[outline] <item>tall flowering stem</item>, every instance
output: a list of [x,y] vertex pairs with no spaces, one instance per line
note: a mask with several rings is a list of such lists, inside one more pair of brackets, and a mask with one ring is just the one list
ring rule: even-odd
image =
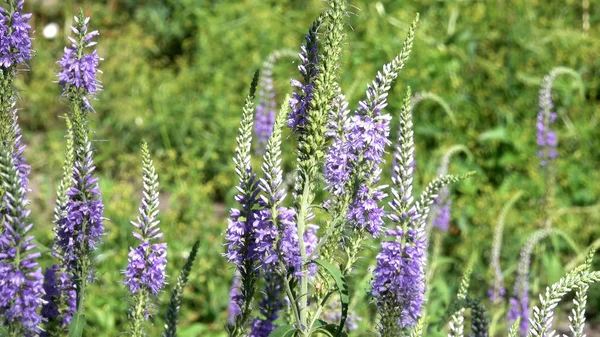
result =
[[0,235],[0,323],[8,329],[8,337],[37,336],[41,329],[42,316],[38,312],[43,302],[42,298],[44,294],[43,283],[43,276],[36,259],[40,257],[40,253],[31,251],[37,247],[32,243],[33,237],[28,235],[33,225],[28,223],[29,212],[24,195],[25,191],[21,184],[21,178],[16,166],[11,149],[3,144],[0,148],[0,176],[2,184],[2,188],[5,192],[5,213],[3,219],[3,231]]
[[40,253],[32,252],[37,246],[32,242],[33,236],[27,236],[33,225],[29,223],[28,201],[26,195],[28,188],[28,177],[30,168],[25,161],[23,154],[25,150],[18,121],[16,104],[19,96],[14,83],[20,66],[27,67],[27,63],[33,56],[30,32],[30,24],[31,14],[23,13],[24,0],[3,0],[8,8],[0,7],[0,188],[3,193],[0,203],[0,325],[4,326],[9,337],[37,336],[41,331],[42,316],[38,313],[43,301],[43,276],[36,260],[40,257]]
[[414,142],[410,104],[410,90],[408,88],[400,115],[398,141],[396,146],[392,195],[390,219],[396,227],[386,231],[386,237],[377,256],[377,265],[373,272],[372,293],[376,300],[380,319],[380,333],[382,337],[401,336],[406,329],[414,328],[420,316],[425,293],[425,266],[427,259],[426,220],[429,213],[429,206],[433,203],[441,189],[448,184],[464,179],[467,175],[459,177],[447,175],[439,177],[427,186],[416,202],[412,194],[414,175]]
[[[261,224],[260,229],[261,234],[260,246],[264,247],[261,254],[263,261],[261,271],[263,275],[264,283],[263,296],[259,306],[260,317],[255,318],[252,324],[250,335],[256,337],[267,336],[277,327],[274,323],[279,316],[279,312],[283,305],[283,296],[284,289],[288,293],[288,297],[293,296],[289,282],[285,277],[288,266],[294,266],[292,260],[285,264],[283,260],[290,260],[290,256],[296,256],[297,246],[290,243],[290,237],[278,234],[282,232],[285,220],[293,216],[289,209],[281,205],[286,195],[282,185],[283,181],[283,172],[281,166],[281,149],[282,129],[286,121],[289,110],[289,95],[276,118],[273,130],[267,142],[263,159],[262,170],[264,177],[260,179],[259,187],[262,192],[259,203],[263,208],[262,212],[269,215]],[[301,268],[298,264],[295,268]]]
[[197,254],[200,242],[198,239],[194,244],[177,280],[174,285],[166,312],[164,329],[162,337],[177,337],[177,325],[179,317],[181,302],[183,296],[184,288],[188,282],[192,267]]
[[[552,100],[552,87],[557,74],[552,70],[548,75],[544,76],[539,93],[539,109],[536,124],[536,140],[539,148],[538,153],[540,160],[540,165],[544,174],[546,190],[542,201],[545,216],[544,223],[545,228],[551,226],[550,213],[553,208],[555,183],[555,173],[553,163],[558,155],[557,149],[558,139],[555,131],[551,129],[552,124],[556,121],[557,114],[551,110],[554,106]],[[529,323],[522,320],[521,325]]]
[[66,201],[57,224],[56,241],[63,268],[68,271],[76,287],[77,302],[77,311],[81,313],[83,309],[85,289],[89,281],[93,281],[93,252],[101,242],[101,238],[104,233],[104,206],[98,185],[98,179],[94,177],[93,149],[89,139],[88,112],[92,110],[90,101],[102,88],[97,76],[100,71],[97,66],[100,60],[96,50],[89,53],[85,51],[96,44],[92,39],[98,35],[97,31],[88,32],[89,18],[84,17],[82,10],[74,19],[76,24],[71,29],[74,35],[69,38],[71,46],[66,48],[59,63],[58,81],[69,104],[68,118],[72,124],[74,153],[73,162],[72,183],[66,194]]
[[[431,213],[427,223],[427,236],[429,239],[432,228],[437,228],[442,231],[447,231],[449,227],[451,215],[451,207],[452,201],[450,197],[450,191],[449,187],[445,187],[440,192],[435,202],[431,208]],[[470,155],[469,149],[462,145],[454,145],[447,150],[442,157],[437,173],[438,176],[447,175],[452,157],[460,152],[464,152],[468,155]]]
[[57,241],[61,251],[65,268],[69,271],[76,285],[77,295],[77,311],[81,312],[83,308],[84,293],[88,282],[93,281],[93,252],[101,242],[104,231],[104,206],[98,185],[98,179],[94,177],[95,167],[93,161],[93,153],[90,141],[84,136],[85,147],[77,149],[77,157],[84,157],[82,161],[77,160],[74,165],[73,178],[73,185],[67,193],[67,202],[63,216],[58,222]]
[[[0,7],[0,131],[0,141],[2,145],[10,147],[17,170],[21,179],[21,185],[24,190],[23,199],[25,200],[27,191],[28,179],[30,167],[26,164],[23,154],[25,147],[21,142],[22,138],[19,125],[16,104],[19,97],[17,90],[14,84],[20,66],[27,67],[27,63],[33,56],[30,32],[31,27],[29,23],[31,17],[31,13],[23,13],[24,0],[3,0],[9,9]],[[3,205],[0,209],[0,217],[7,212]],[[3,232],[3,224],[0,223],[0,233]]]
[[521,196],[523,192],[519,191],[505,204],[498,218],[493,238],[492,249],[490,256],[490,267],[494,276],[493,279],[494,280],[491,288],[488,292],[488,296],[492,302],[497,303],[501,302],[504,298],[506,294],[506,290],[503,284],[504,278],[500,262],[502,244],[502,240],[505,222],[509,212]]
[[75,156],[73,129],[70,119],[66,115],[66,124],[67,128],[66,141],[65,158],[63,164],[63,174],[57,190],[57,196],[54,209],[54,225],[53,230],[55,237],[52,249],[52,254],[59,262],[46,269],[44,280],[44,288],[46,293],[44,297],[45,302],[41,312],[45,320],[45,325],[43,335],[49,337],[60,336],[71,322],[72,316],[76,311],[76,295],[74,283],[66,268],[68,264],[61,248],[58,242],[58,234],[60,230],[59,222],[66,214],[65,212],[68,200],[67,193],[72,186],[72,180]]
[[[464,337],[464,315],[465,309],[461,308],[455,313],[451,316],[449,323],[449,330],[447,336],[450,337]],[[470,284],[470,280],[472,272],[472,269],[468,269],[464,274],[462,278],[457,296],[457,300],[465,300],[467,297],[468,291]]]
[[[332,0],[328,1],[329,8],[322,14],[322,23],[316,27],[324,32],[318,39],[318,56],[316,62],[316,74],[310,76],[311,83],[304,83],[311,86],[311,95],[303,103],[308,103],[304,122],[289,125],[298,133],[298,147],[297,176],[294,189],[294,206],[296,210],[296,218],[300,256],[302,260],[302,275],[308,275],[308,261],[307,246],[304,241],[305,232],[309,230],[307,222],[312,214],[311,208],[315,195],[315,188],[318,181],[325,152],[327,124],[333,101],[339,87],[339,73],[342,45],[345,38],[346,12],[347,4],[345,0]],[[300,281],[300,291],[298,303],[302,334],[307,334],[305,329],[309,329],[308,322],[308,277],[302,277]],[[307,69],[307,74],[314,74],[313,70]],[[312,62],[311,67],[315,67],[315,62]]]
[[253,226],[258,214],[254,207],[258,205],[258,197],[259,192],[257,178],[252,168],[251,157],[252,134],[254,111],[254,101],[258,80],[258,70],[254,76],[243,110],[242,118],[236,140],[237,144],[234,160],[236,173],[239,178],[238,195],[234,198],[240,204],[240,209],[231,209],[231,215],[226,233],[226,241],[227,251],[225,255],[229,262],[234,264],[240,278],[239,292],[234,299],[241,312],[235,317],[234,322],[227,325],[227,331],[230,337],[245,335],[252,310],[252,303],[256,289],[257,276],[256,269],[258,263],[254,243],[256,238]]
[[[385,212],[380,203],[387,194],[383,191],[387,186],[379,186],[381,170],[380,165],[384,162],[383,156],[389,141],[391,115],[382,113],[388,104],[388,95],[392,85],[399,75],[411,53],[418,19],[418,15],[409,28],[407,35],[400,53],[378,73],[374,81],[367,86],[366,99],[360,102],[358,108],[350,118],[346,120],[343,113],[336,113],[333,120],[346,121],[336,123],[341,125],[334,129],[342,129],[341,135],[335,137],[325,159],[325,176],[326,188],[332,192],[331,210],[335,217],[342,217],[350,226],[351,233],[349,238],[340,237],[344,226],[334,229],[329,242],[325,244],[326,255],[330,255],[340,240],[344,240],[347,247],[346,252],[344,273],[350,272],[362,247],[362,242],[366,236],[379,237],[384,225]],[[337,104],[342,111],[345,103],[341,100]]]
[[[584,265],[575,268],[553,285],[547,287],[544,295],[540,295],[540,304],[532,309],[531,327],[527,333],[526,337],[532,337],[555,336],[556,332],[552,327],[554,316],[554,311],[563,297],[568,293],[572,291],[580,292],[591,284],[600,281],[600,272],[591,270],[592,259],[595,253],[595,246],[588,253]],[[578,336],[577,332],[573,331],[573,335]],[[576,293],[576,297],[581,296]]]
[[319,48],[317,32],[323,23],[324,18],[322,14],[313,23],[305,37],[305,41],[298,56],[300,60],[300,65],[298,65],[298,69],[302,77],[302,81],[295,79],[291,79],[291,85],[295,88],[289,101],[290,109],[288,116],[287,126],[298,134],[302,133],[308,122],[308,115],[310,111],[310,104],[313,95],[315,78],[318,72]]
[[124,272],[125,278],[124,283],[130,290],[132,306],[130,312],[130,335],[134,337],[144,337],[144,321],[148,320],[153,297],[159,294],[165,283],[165,272],[167,261],[167,244],[161,241],[163,236],[158,226],[159,202],[158,179],[149,151],[147,143],[143,142],[142,147],[143,179],[143,192],[141,204],[139,210],[140,214],[132,224],[135,228],[133,236],[141,242],[136,248],[131,248],[127,267]]
[[528,333],[529,327],[530,310],[529,289],[529,276],[531,257],[534,249],[539,242],[550,235],[557,233],[557,231],[553,229],[541,229],[532,234],[521,250],[517,272],[517,277],[514,284],[513,297],[510,298],[509,303],[510,306],[508,314],[508,318],[511,323],[520,317],[520,332],[523,337]]
[[554,110],[554,105],[552,95],[552,88],[557,77],[561,75],[569,75],[580,81],[580,75],[572,69],[564,67],[558,67],[553,69],[543,78],[539,92],[539,99],[538,103],[539,107],[536,123],[536,140],[538,147],[538,156],[540,160],[541,169],[545,183],[545,191],[542,202],[544,217],[542,225],[546,228],[551,227],[552,223],[552,218],[551,214],[554,210],[555,206],[556,170],[554,162],[558,156],[558,138],[556,132],[552,127],[557,118],[557,114]]

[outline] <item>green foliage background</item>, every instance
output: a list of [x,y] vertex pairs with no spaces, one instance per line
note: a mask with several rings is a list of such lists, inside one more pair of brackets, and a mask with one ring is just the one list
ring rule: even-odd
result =
[[[51,212],[62,160],[64,123],[58,116],[66,111],[54,78],[72,15],[80,5],[92,19],[91,26],[101,32],[98,45],[105,89],[94,103],[97,114],[92,117],[96,136],[97,161],[106,208],[108,234],[98,260],[98,283],[90,288],[87,336],[116,336],[125,320],[128,305],[120,271],[126,267],[128,245],[133,243],[129,221],[135,217],[141,186],[140,141],[148,140],[161,179],[162,225],[169,248],[169,273],[174,281],[195,238],[201,240],[200,251],[184,301],[181,336],[223,336],[232,270],[221,255],[226,218],[236,183],[231,160],[244,96],[251,74],[273,50],[287,48],[298,50],[305,32],[324,4],[318,0],[153,0],[63,1],[29,0],[27,6],[34,14],[36,57],[18,85],[23,89],[20,116],[31,169],[36,236],[42,244],[51,245]],[[388,112],[397,114],[406,84],[416,91],[430,91],[440,96],[450,105],[455,121],[439,105],[425,101],[415,109],[418,185],[434,177],[441,153],[453,144],[465,144],[474,156],[456,158],[450,172],[478,171],[476,176],[456,187],[451,231],[444,237],[443,256],[438,262],[440,276],[432,282],[431,321],[441,316],[454,295],[460,275],[471,257],[475,257],[474,295],[484,296],[491,276],[487,268],[493,228],[502,205],[518,190],[526,192],[508,217],[502,258],[508,282],[513,281],[520,246],[540,224],[539,201],[545,188],[536,157],[535,126],[540,79],[555,66],[568,66],[581,74],[581,80],[560,76],[553,92],[558,119],[559,152],[557,186],[557,208],[578,207],[561,215],[554,223],[577,243],[575,251],[561,239],[553,239],[534,258],[533,292],[558,279],[566,265],[598,236],[600,185],[600,133],[597,128],[600,117],[600,9],[592,4],[589,31],[582,29],[582,1],[383,1],[353,0],[354,9],[349,21],[342,87],[354,108],[378,70],[399,51],[408,26],[418,11],[421,17],[414,53],[392,91]],[[296,60],[284,59],[277,64],[275,75],[279,97],[290,91],[289,78],[297,75]],[[377,249],[369,249],[353,288],[358,295],[366,294],[364,274]],[[363,317],[360,335],[369,335],[370,309],[367,302],[355,308]],[[40,33],[49,22],[61,23],[61,35],[49,41]],[[600,302],[597,289],[592,291],[589,315],[593,318]],[[164,312],[158,312],[153,319],[158,334]],[[288,151],[288,173],[294,160],[292,151]]]

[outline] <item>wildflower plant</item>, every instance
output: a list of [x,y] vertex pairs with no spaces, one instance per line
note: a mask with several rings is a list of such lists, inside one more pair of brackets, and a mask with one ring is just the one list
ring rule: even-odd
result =
[[152,306],[152,298],[158,295],[165,283],[166,255],[167,244],[162,241],[163,235],[160,231],[158,218],[159,208],[158,176],[152,162],[147,144],[143,142],[142,147],[143,177],[143,192],[141,205],[139,209],[140,214],[132,224],[135,229],[132,235],[140,242],[138,246],[130,249],[128,264],[124,272],[125,278],[124,283],[128,288],[131,295],[130,330],[131,336],[138,337],[144,336],[144,321],[148,320]]
[[56,222],[55,239],[58,256],[63,268],[60,272],[67,272],[75,286],[77,312],[82,313],[86,286],[94,280],[93,252],[100,243],[104,232],[104,206],[98,185],[98,180],[94,175],[93,148],[89,138],[88,113],[92,110],[90,99],[102,88],[97,78],[99,58],[95,50],[88,54],[85,50],[97,44],[92,39],[98,35],[97,31],[88,32],[89,19],[81,13],[74,17],[75,25],[71,29],[74,35],[68,38],[73,45],[65,48],[64,54],[59,62],[58,82],[69,105],[67,116],[69,122],[68,126],[72,127],[74,151],[73,155],[71,184],[66,193],[66,203],[60,212],[60,217]]
[[22,144],[16,104],[19,96],[14,83],[20,67],[27,67],[27,62],[34,56],[31,47],[30,27],[29,22],[31,14],[23,13],[23,1],[4,1],[8,8],[0,7],[0,174],[0,187],[2,191],[0,213],[0,326],[6,326],[6,335],[10,337],[38,335],[41,330],[42,317],[39,311],[43,303],[44,292],[42,271],[37,261],[41,254],[35,251],[37,245],[33,243],[33,238],[29,233],[33,226],[30,222],[27,196],[29,168],[22,155],[26,147]]
[[542,201],[543,220],[542,227],[549,228],[552,224],[552,214],[555,210],[556,169],[555,162],[559,154],[558,149],[558,137],[556,131],[553,127],[558,117],[557,113],[554,109],[554,105],[552,95],[552,88],[557,77],[561,75],[568,75],[580,80],[580,75],[572,69],[564,67],[558,67],[551,70],[548,74],[543,77],[539,93],[538,102],[539,108],[536,120],[536,142],[538,146],[538,155],[540,162],[540,167],[545,183],[545,189]]
[[490,256],[490,267],[494,276],[493,277],[493,283],[488,292],[488,296],[493,303],[498,303],[502,301],[506,294],[506,290],[503,285],[504,277],[500,263],[500,259],[502,244],[502,239],[506,220],[509,212],[522,195],[522,191],[519,191],[504,205],[498,218],[497,224],[495,228],[492,246],[492,250]]
[[[225,258],[232,264],[235,275],[230,295],[229,320],[224,329],[230,337],[272,337],[347,336],[365,322],[352,311],[362,296],[347,280],[360,269],[356,267],[366,247],[378,247],[371,269],[361,280],[370,287],[366,293],[377,313],[375,323],[379,337],[421,337],[427,333],[427,309],[428,285],[432,277],[441,237],[430,238],[432,228],[447,229],[449,221],[451,185],[473,174],[447,175],[451,156],[467,148],[455,145],[444,155],[436,178],[415,194],[415,139],[412,120],[415,103],[429,98],[441,104],[455,122],[452,112],[439,96],[424,92],[413,97],[408,87],[398,113],[387,112],[392,88],[408,61],[414,44],[418,17],[410,24],[401,49],[367,86],[364,98],[352,109],[341,85],[343,50],[352,7],[344,0],[327,0],[327,8],[313,21],[298,55],[300,78],[291,82],[291,94],[284,99],[278,112],[273,82],[273,66],[277,59],[291,55],[290,51],[276,51],[264,62],[262,79],[256,71],[244,103],[233,163],[239,183],[225,234]],[[58,336],[80,337],[84,335],[86,289],[95,279],[95,257],[105,234],[104,205],[94,162],[94,148],[89,123],[95,97],[101,90],[98,52],[94,49],[98,32],[89,30],[90,19],[79,13],[74,20],[69,43],[59,61],[58,82],[67,106],[64,160],[53,212],[52,264],[43,273],[37,262],[43,250],[29,234],[31,230],[27,198],[29,175],[16,108],[19,96],[14,79],[33,56],[29,22],[32,16],[23,12],[24,0],[4,0],[0,15],[0,336],[17,337]],[[136,337],[151,335],[150,317],[161,311],[160,295],[167,282],[167,244],[159,227],[159,183],[147,143],[142,143],[142,197],[137,218],[132,223],[136,246],[130,248],[123,284],[130,296],[129,326],[123,328],[125,334]],[[600,279],[600,272],[592,271],[593,247],[582,265],[570,270],[565,277],[549,287],[534,307],[529,299],[529,266],[535,245],[550,234],[566,235],[557,229],[545,228],[534,233],[523,248],[509,318],[513,322],[507,336],[553,337],[553,311],[568,292],[575,292],[569,323],[572,336],[583,337],[588,288]],[[448,337],[464,337],[465,313],[470,310],[470,336],[487,337],[490,332],[485,300],[469,292],[471,267],[461,281],[456,300],[441,323],[448,321]],[[556,155],[556,136],[550,128],[556,116],[552,113],[551,88],[555,76],[565,71],[559,68],[545,78],[540,95],[538,138],[543,168],[548,168]],[[176,337],[185,286],[190,278],[201,241],[196,241],[175,283],[165,310],[162,337]],[[500,247],[505,218],[517,195],[505,206],[499,218],[490,265],[495,277],[492,289],[495,301],[503,295]],[[284,140],[295,144],[296,163],[292,172],[284,172],[282,149]],[[253,137],[261,160],[260,170],[254,170],[252,154]],[[392,114],[398,117],[397,140],[390,139]],[[289,192],[284,178],[287,173],[294,178]],[[391,169],[391,184],[384,183],[385,169]],[[387,152],[393,152],[394,162],[386,164]],[[430,256],[429,241],[435,246]]]
[[[367,87],[366,97],[351,114],[339,83],[339,65],[347,18],[345,1],[328,1],[329,7],[311,26],[301,50],[299,69],[304,81],[291,81],[295,91],[289,101],[290,111],[286,111],[287,102],[279,113],[263,159],[263,178],[258,180],[252,170],[250,155],[253,89],[247,98],[239,132],[235,163],[240,182],[236,199],[242,206],[241,210],[233,209],[227,232],[227,257],[236,267],[239,282],[232,291],[232,305],[234,316],[228,327],[229,336],[238,336],[249,330],[250,336],[262,336],[290,331],[304,337],[320,331],[341,332],[348,316],[348,291],[345,277],[351,273],[365,243],[372,238],[384,237],[374,276],[372,293],[380,308],[382,336],[394,336],[417,325],[425,291],[424,268],[426,261],[426,219],[431,205],[442,187],[463,177],[445,176],[438,178],[428,186],[418,201],[412,197],[414,147],[410,111],[410,91],[408,91],[400,117],[401,126],[397,148],[391,213],[387,213],[381,203],[386,195],[387,186],[379,183],[389,139],[391,115],[385,113],[389,90],[408,59],[413,43],[417,20],[412,24],[400,53],[380,71],[372,84]],[[286,117],[288,125],[297,137],[298,155],[295,186],[292,195],[292,208],[282,207],[285,198],[280,164],[281,127]],[[317,189],[322,180],[328,195],[318,215],[327,219],[315,228],[308,224],[317,218],[314,205]],[[339,293],[341,314],[338,322],[323,323],[329,300],[334,293]],[[247,318],[252,310],[258,275],[264,280],[264,296],[259,305],[260,313],[253,323]],[[284,298],[290,309],[289,325],[274,326]],[[312,238],[317,232],[320,236],[316,243]],[[392,229],[385,223],[389,217]]]

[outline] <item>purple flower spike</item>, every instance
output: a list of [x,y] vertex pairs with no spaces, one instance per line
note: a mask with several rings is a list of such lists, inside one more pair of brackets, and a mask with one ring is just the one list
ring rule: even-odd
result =
[[536,129],[536,140],[539,147],[538,154],[540,161],[540,165],[543,167],[547,166],[549,162],[556,158],[558,156],[557,147],[558,142],[556,133],[551,128],[557,117],[556,113],[551,111],[553,107],[552,96],[552,86],[556,75],[552,72],[545,76],[542,82],[541,88],[539,92],[539,111],[537,116]]
[[[76,311],[76,294],[75,287],[70,276],[67,272],[62,271],[62,267],[58,265],[54,265],[48,268],[44,274],[44,283],[43,285],[45,292],[44,300],[46,301],[42,308],[41,313],[44,318],[49,322],[58,321],[58,326],[52,327],[61,330],[69,326],[73,315]],[[47,331],[41,336],[50,336]]]
[[88,32],[88,28],[89,18],[85,18],[81,15],[75,18],[76,26],[70,28],[75,36],[68,39],[72,42],[71,47],[65,47],[61,60],[57,62],[61,66],[58,73],[59,83],[63,88],[63,95],[68,96],[74,92],[78,93],[77,95],[82,98],[83,102],[85,108],[90,109],[91,105],[87,97],[89,95],[93,95],[102,89],[101,82],[97,79],[97,74],[102,72],[98,69],[99,61],[103,60],[98,55],[96,49],[87,54],[84,50],[95,45],[93,38],[99,35],[98,31]]
[[373,273],[372,294],[377,300],[381,312],[400,312],[397,324],[402,328],[415,325],[420,315],[425,289],[424,266],[426,247],[425,240],[419,239],[414,230],[409,230],[405,239],[413,244],[401,245],[402,235],[400,231],[391,231],[387,234],[396,240],[383,242],[380,251],[377,256],[377,265]]
[[[73,185],[67,193],[67,203],[61,217],[57,223],[57,243],[60,247],[62,257],[66,268],[74,272],[77,277],[82,277],[81,260],[94,251],[101,242],[101,238],[104,234],[103,214],[104,206],[98,185],[98,179],[93,176],[94,168],[91,145],[86,136],[84,149],[81,149],[78,157],[84,159],[75,162],[73,176]],[[93,270],[87,270],[91,277]]]
[[446,231],[448,230],[451,218],[451,209],[452,201],[450,198],[450,193],[447,187],[442,189],[432,209],[432,214],[434,217],[432,223],[433,227],[440,229],[442,231]]
[[40,257],[40,253],[31,253],[37,246],[32,243],[33,237],[27,235],[32,227],[28,222],[29,212],[26,208],[28,202],[24,197],[25,190],[22,186],[22,179],[13,159],[13,155],[10,150],[5,147],[0,152],[0,173],[2,177],[2,187],[5,191],[5,207],[3,211],[2,227],[4,232],[0,234],[0,323],[25,336],[36,336],[40,331],[42,317],[38,312],[43,303],[42,298],[44,294],[43,283],[43,276],[36,260]]
[[364,115],[356,114],[345,123],[344,138],[336,137],[325,158],[325,176],[326,188],[336,197],[347,193],[352,175],[359,175],[363,180],[357,190],[346,217],[356,229],[364,230],[374,236],[379,236],[383,222],[384,211],[378,204],[386,195],[382,190],[385,186],[376,187],[381,171],[379,166],[383,161],[386,146],[390,143],[388,139],[390,115],[371,117]]
[[320,25],[320,21],[315,21],[308,32],[305,37],[305,44],[301,47],[301,51],[298,55],[300,59],[300,64],[298,68],[303,78],[303,82],[296,80],[292,80],[291,84],[295,89],[290,100],[291,111],[288,117],[288,127],[298,133],[307,124],[307,120],[314,88],[314,80],[317,74],[318,54],[317,32]]
[[270,54],[264,62],[261,71],[261,76],[259,80],[258,103],[256,107],[256,114],[254,128],[257,143],[256,154],[264,154],[265,148],[274,128],[276,120],[276,95],[273,80],[273,74],[275,63],[282,57],[296,56],[295,53],[289,50],[277,50]]
[[[297,226],[295,222],[295,210],[284,207],[278,208],[279,219],[282,229],[280,243],[280,249],[282,256],[283,263],[294,271],[294,275],[298,277],[302,277],[302,261],[299,248],[298,233]],[[304,234],[304,242],[307,255],[310,255],[316,247],[318,243],[318,235],[317,237],[318,226],[314,225],[308,225]],[[313,276],[316,271],[316,266],[312,263],[309,267],[309,277]]]
[[140,208],[139,209],[140,214],[132,224],[135,228],[133,236],[141,242],[136,248],[130,248],[128,265],[125,271],[125,279],[124,283],[132,294],[136,294],[141,291],[155,295],[157,295],[163,287],[165,282],[165,272],[167,261],[167,244],[159,241],[163,236],[158,225],[160,221],[157,219],[159,202],[158,178],[150,156],[147,144],[143,143],[142,147],[143,167],[143,180],[144,190]]
[[23,64],[32,59],[33,55],[31,38],[29,34],[31,27],[29,23],[32,15],[29,13],[25,14],[20,12],[23,10],[24,0],[18,0],[12,11],[8,11],[0,7],[0,67],[8,68],[14,65]]

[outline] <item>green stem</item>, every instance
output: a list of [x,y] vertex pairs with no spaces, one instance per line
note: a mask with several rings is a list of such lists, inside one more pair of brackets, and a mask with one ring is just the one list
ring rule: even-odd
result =
[[[335,290],[331,290],[324,296],[323,300],[320,300],[317,305],[317,309],[308,327],[311,328],[319,318],[325,307],[327,300],[331,295],[335,293]],[[313,333],[314,332],[312,329],[309,331],[309,335]]]
[[131,337],[144,337],[144,329],[145,313],[147,309],[147,300],[148,296],[146,289],[141,289],[139,294],[136,296],[134,306],[131,313],[131,321],[130,325],[131,329]]
[[301,324],[299,328],[304,336],[307,322],[308,290],[308,269],[307,264],[308,264],[304,240],[304,235],[306,224],[306,220],[309,209],[310,181],[309,177],[305,177],[304,182],[303,190],[300,201],[300,207],[298,217],[298,237],[299,247],[302,263],[302,276],[300,279],[300,296],[299,300],[300,304],[299,313]]
[[[300,316],[297,305],[296,300],[289,284],[289,280],[285,277],[282,277],[286,293],[290,302],[290,306],[294,315],[294,317],[298,326],[301,326],[302,322]],[[283,263],[283,262],[280,261],[280,265],[283,271],[285,271],[285,267]]]

